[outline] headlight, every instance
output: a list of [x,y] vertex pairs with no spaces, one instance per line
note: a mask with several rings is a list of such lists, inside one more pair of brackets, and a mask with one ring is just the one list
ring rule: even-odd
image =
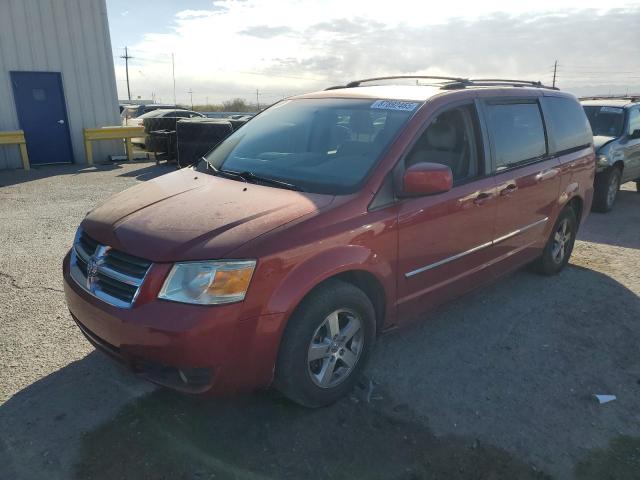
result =
[[244,300],[256,263],[253,259],[246,261],[203,261],[176,263],[170,272],[158,296],[159,298],[178,302],[204,305],[223,304]]
[[609,166],[609,162],[607,156],[605,155],[597,155],[596,160],[596,162],[597,166],[601,167],[605,167]]

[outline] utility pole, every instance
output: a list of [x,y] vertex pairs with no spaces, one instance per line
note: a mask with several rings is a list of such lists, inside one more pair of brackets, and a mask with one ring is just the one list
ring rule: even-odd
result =
[[178,107],[177,106],[176,95],[176,91],[175,72],[175,68],[174,53],[171,54],[172,62],[172,66],[173,86],[173,90],[174,108]]
[[126,45],[125,48],[125,55],[120,57],[121,58],[125,59],[126,76],[127,86],[128,96],[128,100],[131,101],[130,85],[129,80],[128,60],[133,58],[135,58],[128,55],[128,50]]
[[259,91],[260,90],[256,89],[256,98],[257,110],[260,111],[259,95]]
[[191,88],[190,89],[187,93],[191,94],[190,95],[191,110],[193,110],[193,92]]
[[553,75],[552,87],[555,87],[556,83],[556,77],[558,62],[558,60],[555,60],[554,66]]

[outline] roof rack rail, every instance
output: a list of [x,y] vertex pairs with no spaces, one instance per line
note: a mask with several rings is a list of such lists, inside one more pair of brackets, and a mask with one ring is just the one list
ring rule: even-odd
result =
[[351,88],[360,86],[362,83],[366,83],[383,80],[406,79],[414,79],[418,80],[420,79],[443,80],[453,83],[463,83],[469,80],[459,77],[437,76],[411,75],[401,75],[399,76],[387,76],[370,78],[352,81],[346,84],[345,88]]
[[634,102],[640,101],[640,94],[634,95],[620,94],[622,95],[601,95],[589,96],[579,97],[579,100],[628,100]]
[[442,90],[461,89],[470,86],[510,86],[519,87],[530,86],[534,87],[558,90],[556,87],[545,85],[540,81],[488,78],[471,79],[459,77],[419,75],[399,75],[397,76],[387,76],[370,78],[352,81],[343,86],[330,86],[324,90],[330,90],[342,88],[351,88],[358,87],[365,83],[388,80],[405,79],[419,79],[443,81],[438,84]]
[[484,86],[498,86],[502,85],[521,86],[531,86],[541,88],[545,88],[550,89],[559,90],[557,87],[545,85],[540,81],[520,80],[510,79],[488,78],[480,78],[478,79],[470,79],[469,82],[470,85]]

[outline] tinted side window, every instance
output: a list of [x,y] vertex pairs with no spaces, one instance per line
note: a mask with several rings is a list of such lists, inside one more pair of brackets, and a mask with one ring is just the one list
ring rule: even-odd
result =
[[640,129],[640,109],[636,108],[630,110],[629,115],[629,123],[628,134],[631,134],[636,130]]
[[552,153],[560,152],[588,145],[592,142],[591,128],[583,109],[579,103],[569,98],[555,97],[545,97],[543,101],[546,108],[545,113],[549,116],[548,120],[552,128],[553,137],[555,140],[555,151]]
[[487,104],[487,125],[490,131],[493,142],[493,153],[495,160],[495,168],[497,172],[546,154],[546,142],[544,128],[538,102],[527,103]]

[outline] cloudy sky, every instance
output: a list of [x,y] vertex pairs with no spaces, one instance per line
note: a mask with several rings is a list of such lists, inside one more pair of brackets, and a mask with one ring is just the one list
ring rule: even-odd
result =
[[172,52],[175,57],[176,96],[178,102],[188,103],[192,90],[194,103],[217,102],[238,96],[255,102],[257,91],[260,103],[270,103],[284,96],[322,88],[362,77],[390,74],[422,74],[533,79],[551,83],[554,60],[558,60],[557,85],[578,94],[640,92],[640,1],[542,0],[527,2],[495,0],[444,2],[405,0],[384,1],[362,0],[107,0],[108,11],[120,98],[127,98],[123,56],[125,44],[129,48],[132,97],[154,98],[163,102],[173,103]]

